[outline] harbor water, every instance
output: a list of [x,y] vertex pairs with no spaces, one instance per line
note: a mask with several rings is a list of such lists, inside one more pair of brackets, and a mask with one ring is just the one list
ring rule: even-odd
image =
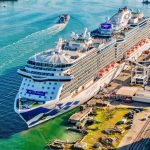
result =
[[[113,14],[120,8],[126,6],[133,9],[139,9],[144,12],[146,16],[150,16],[150,5],[143,5],[140,0],[109,0],[105,1],[95,0],[19,0],[14,2],[0,1],[0,150],[40,150],[44,149],[45,144],[50,140],[58,138],[65,140],[73,140],[77,139],[81,135],[70,132],[66,132],[66,127],[65,123],[68,118],[75,110],[69,112],[47,122],[30,129],[27,129],[26,125],[14,111],[14,105],[13,107],[15,96],[21,83],[21,77],[16,73],[18,68],[24,66],[28,58],[34,54],[43,50],[48,49],[55,46],[56,42],[60,37],[65,38],[69,38],[70,34],[72,31],[81,33],[86,26],[90,30],[91,30],[99,26],[100,22],[105,21],[105,17],[109,17]],[[65,29],[56,27],[56,23],[59,15],[64,13],[68,13],[71,17],[69,22]]]

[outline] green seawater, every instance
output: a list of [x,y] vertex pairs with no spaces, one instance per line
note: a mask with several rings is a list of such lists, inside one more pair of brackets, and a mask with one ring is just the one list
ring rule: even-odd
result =
[[29,129],[26,130],[11,136],[10,138],[6,140],[7,139],[0,140],[0,149],[3,150],[43,150],[48,141],[51,141],[55,139],[60,139],[66,141],[75,141],[82,136],[80,134],[73,132],[67,131],[67,127],[66,122],[71,114],[72,114],[77,110],[75,109],[71,111],[58,117],[47,122],[41,125],[39,125],[33,128]]

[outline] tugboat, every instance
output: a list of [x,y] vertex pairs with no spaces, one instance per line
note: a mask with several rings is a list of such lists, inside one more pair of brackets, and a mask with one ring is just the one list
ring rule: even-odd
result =
[[70,16],[67,14],[61,14],[59,17],[58,24],[67,24],[70,19]]

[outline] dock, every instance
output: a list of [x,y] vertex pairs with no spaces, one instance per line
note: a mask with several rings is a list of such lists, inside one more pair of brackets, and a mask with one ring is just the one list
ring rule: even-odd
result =
[[92,108],[90,107],[86,108],[84,110],[80,111],[77,112],[70,117],[68,121],[71,123],[74,123],[75,125],[75,123],[84,121],[87,116],[92,112]]

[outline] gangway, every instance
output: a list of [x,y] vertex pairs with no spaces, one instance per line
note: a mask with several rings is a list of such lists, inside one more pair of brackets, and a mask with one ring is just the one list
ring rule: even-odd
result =
[[144,67],[143,65],[138,62],[134,61],[127,59],[129,60],[125,60],[126,64],[131,66],[135,66]]
[[146,61],[140,61],[139,63],[146,66],[150,66],[150,60]]

